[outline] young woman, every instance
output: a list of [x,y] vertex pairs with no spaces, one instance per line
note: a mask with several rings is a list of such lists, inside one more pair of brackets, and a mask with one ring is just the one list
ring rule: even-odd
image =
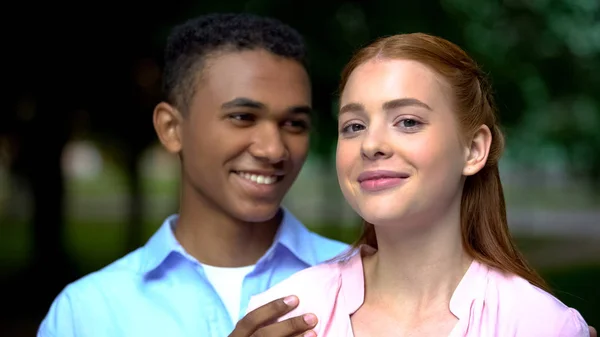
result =
[[252,299],[248,310],[289,294],[297,294],[301,304],[281,320],[306,312],[314,312],[320,321],[313,331],[319,336],[394,336],[577,337],[589,336],[588,326],[577,311],[566,306],[550,294],[544,282],[527,264],[512,242],[507,225],[505,205],[498,167],[504,144],[497,120],[490,87],[476,63],[459,47],[443,39],[423,34],[403,34],[380,39],[357,53],[343,71],[340,88],[339,135],[337,150],[337,169],[339,182],[346,199],[365,222],[364,232],[354,251],[338,261],[304,270]]

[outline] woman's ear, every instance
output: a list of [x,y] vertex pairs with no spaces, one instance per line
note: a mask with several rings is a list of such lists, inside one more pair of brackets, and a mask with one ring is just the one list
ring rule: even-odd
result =
[[474,175],[482,169],[486,164],[488,157],[492,140],[492,135],[490,130],[487,125],[481,125],[475,133],[466,148],[466,162],[463,171],[463,175],[468,176]]

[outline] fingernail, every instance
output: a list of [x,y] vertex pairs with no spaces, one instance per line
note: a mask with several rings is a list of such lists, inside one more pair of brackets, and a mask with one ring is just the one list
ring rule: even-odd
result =
[[309,314],[303,316],[304,321],[309,325],[312,325],[316,323],[317,321],[317,320],[316,316]]
[[283,299],[284,303],[289,306],[293,306],[297,304],[298,302],[298,300],[296,296],[289,296]]
[[307,337],[316,337],[316,333],[312,331],[310,331],[306,333],[302,336]]

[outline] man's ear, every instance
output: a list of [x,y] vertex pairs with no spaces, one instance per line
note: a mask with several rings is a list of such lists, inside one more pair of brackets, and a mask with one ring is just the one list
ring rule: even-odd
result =
[[482,169],[486,164],[488,157],[492,140],[491,132],[487,125],[481,125],[474,135],[469,144],[467,144],[466,151],[466,162],[463,171],[463,175],[468,176],[474,175]]
[[182,121],[183,119],[181,113],[173,106],[165,102],[160,102],[155,108],[153,114],[153,122],[156,133],[161,143],[167,151],[174,154],[178,154],[182,150],[181,131]]

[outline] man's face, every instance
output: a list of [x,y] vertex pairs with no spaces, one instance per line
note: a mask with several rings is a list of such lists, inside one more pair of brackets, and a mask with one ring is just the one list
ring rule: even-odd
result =
[[277,56],[264,50],[249,51],[221,53],[207,59],[198,80],[195,94],[179,127],[184,183],[196,191],[200,202],[220,209],[229,216],[248,222],[268,221],[275,216],[285,195],[298,175],[306,158],[309,146],[309,137],[311,102],[310,81],[302,65],[295,61]]

